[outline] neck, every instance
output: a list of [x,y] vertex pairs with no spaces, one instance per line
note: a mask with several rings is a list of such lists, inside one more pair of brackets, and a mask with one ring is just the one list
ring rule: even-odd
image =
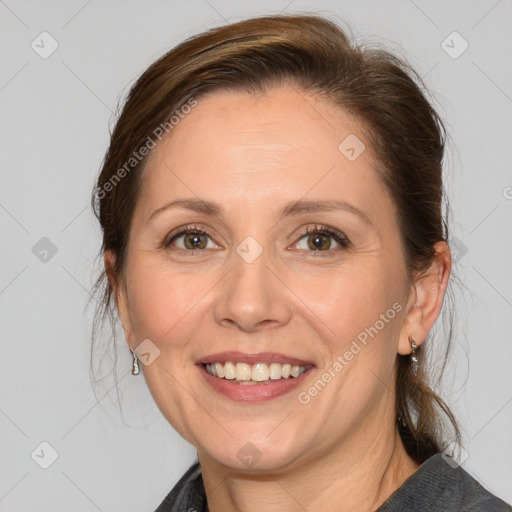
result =
[[387,432],[380,424],[371,442],[364,442],[356,437],[350,442],[351,450],[344,446],[316,454],[315,458],[277,471],[267,471],[257,475],[248,475],[222,466],[204,455],[199,455],[210,512],[252,512],[264,510],[268,512],[281,511],[332,510],[334,502],[337,512],[360,511],[374,511],[415,472],[419,465],[408,455],[393,424]]

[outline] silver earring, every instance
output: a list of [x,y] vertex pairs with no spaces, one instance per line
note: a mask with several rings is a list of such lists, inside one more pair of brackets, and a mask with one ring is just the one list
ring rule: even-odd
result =
[[412,350],[411,357],[411,361],[412,367],[414,374],[416,374],[418,370],[419,366],[419,359],[417,354],[417,350],[418,346],[415,343],[415,342],[411,336],[409,336],[409,341],[411,345]]
[[140,371],[140,369],[138,359],[135,353],[132,349],[130,349],[132,353],[133,357],[132,368],[132,375],[139,375]]

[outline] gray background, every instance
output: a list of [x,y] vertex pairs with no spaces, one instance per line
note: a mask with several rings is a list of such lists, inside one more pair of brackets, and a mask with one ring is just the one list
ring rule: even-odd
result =
[[[467,288],[457,299],[459,314],[456,345],[444,391],[464,428],[465,468],[493,492],[512,503],[512,397],[511,370],[512,287],[510,230],[512,218],[512,66],[512,1],[314,1],[234,2],[220,1],[79,1],[55,2],[0,0],[1,191],[0,196],[1,264],[0,295],[2,337],[0,381],[0,511],[127,511],[153,510],[193,460],[196,452],[171,429],[155,406],[142,377],[131,377],[129,352],[121,338],[119,375],[124,417],[115,402],[115,388],[107,380],[97,402],[88,377],[91,311],[83,312],[95,274],[101,235],[89,209],[89,195],[108,143],[108,127],[115,119],[116,105],[136,77],[155,59],[186,37],[213,26],[264,13],[311,11],[345,19],[357,37],[385,44],[406,56],[425,78],[453,137],[453,149],[447,163],[447,184],[453,210],[452,243],[458,247],[456,271]],[[60,45],[53,54],[44,60],[30,45],[46,30]],[[455,30],[470,46],[458,59],[447,54],[441,44]],[[51,449],[39,444],[47,441],[59,456],[46,470],[39,465],[51,462]],[[463,41],[451,39],[452,53],[462,48]]]

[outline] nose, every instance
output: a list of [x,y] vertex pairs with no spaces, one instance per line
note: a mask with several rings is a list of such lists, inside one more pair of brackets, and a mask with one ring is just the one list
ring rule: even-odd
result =
[[265,249],[255,261],[249,262],[237,254],[233,253],[233,261],[234,265],[221,282],[218,291],[218,297],[214,309],[215,319],[220,326],[227,327],[233,327],[245,332],[256,332],[263,329],[287,325],[291,318],[292,312],[292,301],[291,292],[281,280],[277,278],[278,270],[272,268]]

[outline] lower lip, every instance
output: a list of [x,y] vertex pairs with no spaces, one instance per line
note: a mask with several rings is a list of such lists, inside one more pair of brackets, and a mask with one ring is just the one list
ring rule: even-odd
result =
[[294,390],[303,383],[304,378],[312,371],[312,367],[298,377],[276,380],[266,384],[255,384],[247,385],[237,384],[235,380],[229,380],[222,378],[215,377],[208,373],[203,365],[199,363],[198,367],[206,381],[213,389],[234,401],[241,402],[263,402],[271,400],[284,395]]

